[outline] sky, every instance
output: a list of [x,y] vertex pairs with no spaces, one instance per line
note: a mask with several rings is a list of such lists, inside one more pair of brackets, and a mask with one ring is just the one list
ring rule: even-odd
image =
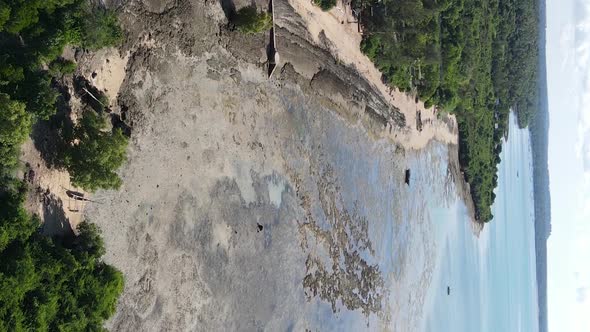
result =
[[550,331],[590,331],[590,0],[547,0],[547,65],[550,121],[549,140],[549,158],[550,186],[552,206],[552,233],[548,241],[548,318]]

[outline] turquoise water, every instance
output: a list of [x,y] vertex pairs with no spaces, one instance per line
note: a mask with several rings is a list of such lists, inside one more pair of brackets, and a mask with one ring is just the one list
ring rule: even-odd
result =
[[[494,219],[484,228],[479,237],[474,236],[466,216],[465,206],[458,202],[447,208],[430,207],[431,221],[438,236],[436,240],[438,249],[437,262],[424,310],[423,331],[538,331],[538,314],[535,267],[532,164],[528,130],[520,130],[512,117],[509,137],[504,146],[499,167],[499,184],[496,190],[497,199],[493,207]],[[450,286],[450,295],[446,294]]]

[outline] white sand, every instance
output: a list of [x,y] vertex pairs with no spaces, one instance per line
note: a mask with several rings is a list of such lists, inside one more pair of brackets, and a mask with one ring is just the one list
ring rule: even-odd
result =
[[[321,44],[319,37],[321,30],[334,46],[330,51],[342,62],[356,68],[359,73],[387,98],[392,105],[400,109],[406,118],[406,130],[401,131],[397,130],[386,130],[382,132],[382,137],[388,137],[406,148],[415,149],[420,149],[426,146],[429,141],[433,139],[445,143],[456,144],[458,140],[458,134],[455,116],[447,116],[447,123],[436,118],[435,108],[425,108],[423,101],[416,103],[413,96],[387,86],[381,80],[382,75],[367,56],[361,52],[360,47],[362,36],[358,31],[358,26],[355,22],[349,7],[342,6],[342,1],[338,1],[337,6],[328,12],[323,11],[308,0],[289,0],[290,4],[307,23],[307,27],[317,45]],[[421,111],[422,131],[416,129],[416,113]]]

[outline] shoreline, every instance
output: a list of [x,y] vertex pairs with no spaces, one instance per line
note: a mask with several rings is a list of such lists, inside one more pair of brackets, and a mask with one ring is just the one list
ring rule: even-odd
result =
[[342,8],[342,1],[338,1],[336,7],[326,13],[309,1],[301,0],[288,0],[289,3],[306,24],[307,29],[315,45],[320,46],[327,43],[321,39],[328,39],[328,50],[338,62],[352,68],[371,85],[374,90],[382,95],[387,102],[400,110],[405,117],[406,123],[403,131],[390,135],[385,134],[381,137],[387,137],[408,149],[418,150],[424,148],[431,139],[448,144],[458,144],[458,132],[456,118],[451,115],[442,116],[441,120],[435,107],[426,108],[422,101],[417,102],[415,97],[383,83],[382,74],[368,57],[361,52],[360,45],[362,38],[362,34],[358,32],[357,24],[348,22],[354,22],[354,18],[348,5]]
[[[371,93],[378,95],[386,105],[398,111],[405,120],[402,125],[386,115],[381,115],[383,127],[377,126],[358,114],[367,110],[355,111],[345,110],[352,107],[346,100],[346,93],[342,93],[342,99],[333,92],[326,98],[341,108],[338,112],[353,123],[357,121],[362,123],[370,134],[376,139],[386,139],[408,150],[420,150],[426,147],[430,141],[436,141],[447,145],[449,150],[449,170],[452,174],[456,189],[456,194],[462,199],[468,211],[474,233],[477,237],[485,225],[475,219],[475,207],[471,194],[470,186],[462,174],[458,154],[458,126],[454,115],[438,113],[436,107],[426,108],[421,101],[416,102],[415,97],[388,86],[381,79],[382,75],[369,58],[360,51],[362,36],[357,30],[354,21],[349,7],[342,8],[341,0],[332,10],[325,12],[307,0],[276,0],[275,10],[284,10],[282,2],[286,2],[292,9],[295,15],[299,16],[299,23],[305,26],[306,33],[300,33],[308,43],[329,53],[339,66],[348,68],[366,82]],[[280,36],[277,51],[281,53],[282,65],[286,63],[293,65],[295,72],[314,81],[323,70],[307,64],[302,64],[298,54],[289,57],[290,53],[285,56],[281,52],[290,46],[280,47]],[[275,25],[280,29],[288,30],[295,25],[287,15],[279,15]],[[350,78],[342,80],[347,82]],[[290,48],[287,52],[293,52]]]

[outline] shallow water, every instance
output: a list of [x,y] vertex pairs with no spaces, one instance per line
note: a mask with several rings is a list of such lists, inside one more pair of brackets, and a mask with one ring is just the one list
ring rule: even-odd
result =
[[[435,241],[439,247],[433,281],[428,293],[428,302],[424,312],[423,331],[538,331],[538,318],[535,265],[532,166],[529,135],[528,130],[518,129],[515,119],[511,116],[510,135],[504,146],[499,167],[499,183],[496,193],[497,197],[493,208],[494,218],[484,229],[479,238],[473,235],[466,217],[465,208],[460,202],[446,208],[430,207],[433,229],[438,235]],[[450,287],[451,293],[447,296],[447,287]]]
[[[448,169],[448,146],[432,142],[426,149],[416,152],[407,151],[400,159],[389,142],[368,142],[361,131],[332,122],[324,122],[319,133],[308,133],[314,143],[322,145],[321,161],[330,166],[341,198],[342,208],[366,218],[373,252],[360,250],[359,254],[370,264],[378,264],[384,282],[382,312],[364,317],[359,310],[349,310],[339,302],[335,313],[325,302],[316,299],[304,304],[308,324],[323,330],[347,330],[351,331],[380,329],[398,331],[538,331],[537,314],[531,157],[529,132],[518,128],[515,119],[511,117],[510,136],[504,146],[499,167],[499,184],[496,190],[497,199],[493,208],[494,218],[481,233],[479,237],[475,236],[464,205],[455,192],[454,183]],[[319,211],[316,222],[324,227],[329,228],[326,216]],[[411,169],[411,182],[409,186],[403,183],[406,168]]]

